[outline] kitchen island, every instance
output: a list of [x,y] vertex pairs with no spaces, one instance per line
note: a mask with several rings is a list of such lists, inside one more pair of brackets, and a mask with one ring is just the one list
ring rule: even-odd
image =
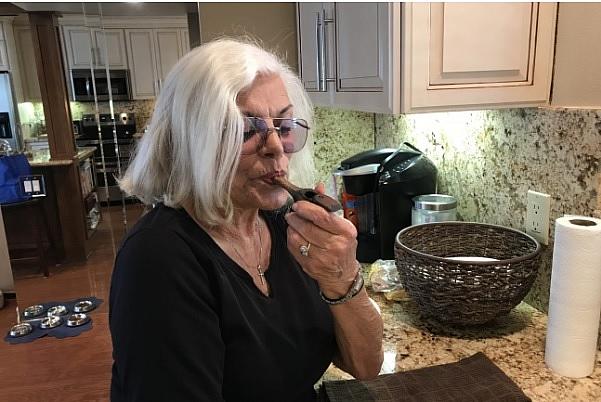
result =
[[[598,353],[595,371],[591,376],[579,379],[572,379],[558,375],[545,366],[544,357],[547,316],[525,303],[521,303],[507,316],[498,319],[491,325],[478,328],[451,328],[420,316],[418,308],[413,301],[407,298],[401,301],[389,301],[381,294],[370,294],[380,307],[384,323],[384,351],[385,355],[382,373],[405,371],[429,366],[455,362],[481,351],[500,368],[534,401],[601,401],[601,359]],[[323,376],[323,381],[353,378],[332,365]]]

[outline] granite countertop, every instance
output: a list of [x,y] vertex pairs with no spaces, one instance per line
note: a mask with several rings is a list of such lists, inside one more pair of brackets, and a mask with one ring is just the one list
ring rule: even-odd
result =
[[[408,298],[401,301],[389,301],[381,294],[370,293],[381,309],[384,325],[384,362],[381,373],[390,373],[455,362],[481,351],[500,368],[534,401],[586,401],[601,400],[601,354],[598,354],[595,370],[591,376],[579,379],[563,377],[551,371],[544,363],[544,354],[547,316],[525,303],[521,303],[507,316],[497,319],[493,325],[480,328],[454,329],[421,317],[415,303]],[[332,365],[323,376],[323,381],[353,378]]]
[[[29,162],[32,167],[40,167],[63,166],[67,166],[73,163],[73,159],[51,159],[49,153],[45,153],[40,156],[32,157],[28,158]],[[96,149],[95,147],[82,147],[77,149],[77,153],[75,157],[77,160],[81,161],[93,155]]]

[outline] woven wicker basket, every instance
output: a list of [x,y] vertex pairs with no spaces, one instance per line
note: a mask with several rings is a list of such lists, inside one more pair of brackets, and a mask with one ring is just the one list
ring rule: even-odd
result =
[[[526,296],[536,277],[539,265],[540,246],[534,238],[514,229],[493,225],[463,222],[442,222],[412,226],[398,232],[395,243],[396,264],[403,285],[424,314],[444,323],[465,325],[482,324],[509,312]],[[470,262],[454,260],[448,257],[482,257],[493,258],[498,261],[486,261]]]

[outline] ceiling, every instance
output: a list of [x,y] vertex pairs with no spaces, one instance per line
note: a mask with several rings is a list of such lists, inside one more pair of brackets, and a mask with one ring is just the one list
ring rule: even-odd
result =
[[115,3],[81,2],[63,3],[59,2],[53,3],[44,3],[16,2],[13,5],[20,8],[25,12],[48,11],[53,11],[65,14],[83,14],[83,6],[85,3],[85,12],[91,14],[101,14],[107,16],[179,16],[184,15],[189,11],[196,11],[196,3],[189,2],[158,3],[130,2]]

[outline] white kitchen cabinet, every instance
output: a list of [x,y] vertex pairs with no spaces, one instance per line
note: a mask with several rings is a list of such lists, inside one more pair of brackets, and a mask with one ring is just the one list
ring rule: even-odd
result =
[[32,34],[30,25],[14,25],[14,33],[17,51],[17,58],[20,75],[20,80],[22,88],[22,100],[28,102],[36,102],[41,101],[41,95],[35,60]]
[[63,26],[63,36],[68,65],[69,69],[95,68],[102,68],[106,66],[107,60],[109,68],[114,69],[127,69],[127,56],[125,46],[124,33],[122,29],[116,29],[112,28],[108,29],[89,28],[84,26]]
[[162,84],[168,73],[171,69],[183,55],[180,29],[158,29],[154,31],[154,39],[156,62],[157,75],[159,82],[159,91],[162,86]]
[[179,30],[180,34],[180,45],[182,53],[182,57],[187,53],[190,51],[189,38],[189,33],[187,28]]
[[556,3],[405,3],[403,7],[402,31],[403,67],[402,84],[402,112],[409,112],[445,110],[459,110],[496,107],[548,105],[549,101],[555,39]]
[[109,68],[114,69],[127,69],[127,58],[125,44],[124,33],[122,29],[98,29],[93,31],[96,43],[97,61],[98,66],[103,67],[108,63]]
[[164,79],[172,68],[187,50],[187,40],[182,38],[185,30],[173,28],[162,28],[160,29],[126,29],[125,32],[132,84],[132,98],[137,99],[152,99],[159,93]]
[[558,15],[555,64],[551,105],[559,107],[570,107],[596,109],[601,109],[601,3],[566,3],[559,3]]
[[297,25],[299,45],[299,67],[302,81],[315,105],[333,106],[373,112],[392,112],[398,108],[398,97],[394,96],[394,70],[398,71],[399,55],[400,51],[393,51],[394,29],[399,26],[400,14],[399,4],[387,3],[297,3]]
[[297,22],[300,72],[303,83],[314,104],[372,112],[398,113],[548,105],[552,77],[557,3],[402,3],[305,3],[297,3]]
[[132,97],[135,99],[151,99],[155,97],[158,92],[156,70],[155,65],[155,50],[153,38],[153,29],[134,29],[132,30],[125,30],[127,49],[129,56],[129,65],[131,80]]
[[11,66],[9,61],[7,45],[7,36],[4,29],[9,29],[12,27],[3,21],[0,25],[0,71],[7,71],[11,70]]

